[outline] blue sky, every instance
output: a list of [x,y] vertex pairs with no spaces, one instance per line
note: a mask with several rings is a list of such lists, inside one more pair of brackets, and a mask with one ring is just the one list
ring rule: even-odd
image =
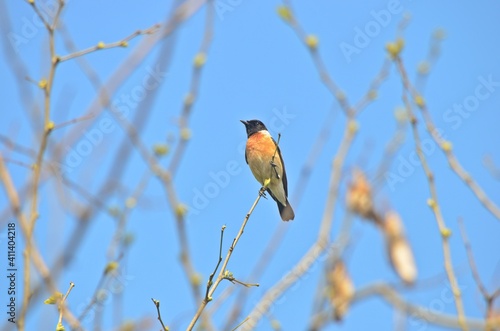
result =
[[[303,194],[293,222],[282,224],[274,201],[260,200],[227,268],[239,279],[261,284],[251,289],[240,322],[268,289],[285,276],[316,240],[325,204],[332,159],[341,141],[345,118],[329,91],[321,82],[308,50],[275,11],[280,2],[219,0],[214,19],[214,32],[189,124],[192,135],[174,181],[179,200],[189,207],[186,222],[193,264],[205,283],[217,260],[220,228],[226,224],[223,252],[227,251],[260,187],[244,161],[245,130],[239,119],[261,119],[274,137],[282,133],[280,145],[286,164],[290,197]],[[500,183],[488,172],[483,160],[487,154],[499,167],[500,54],[498,39],[500,4],[494,1],[458,2],[392,1],[293,2],[295,15],[306,32],[319,37],[319,52],[330,74],[353,104],[364,95],[386,57],[385,44],[396,39],[398,23],[408,14],[412,17],[404,33],[405,47],[401,56],[413,81],[419,63],[426,58],[433,33],[440,28],[446,33],[438,60],[432,68],[423,93],[436,126],[451,143],[458,159],[491,199],[499,205]],[[174,330],[186,328],[198,304],[193,301],[188,282],[179,262],[179,244],[173,216],[159,181],[152,176],[127,221],[126,230],[134,239],[121,264],[118,295],[104,304],[102,327],[107,331],[116,327],[116,301],[122,296],[122,315],[125,320],[151,319],[152,329],[159,329],[151,296],[161,301],[163,320]],[[422,167],[413,160],[415,145],[408,125],[405,141],[394,157],[376,199],[378,205],[399,211],[415,256],[419,277],[416,286],[401,293],[408,301],[443,313],[456,314],[444,270],[440,235],[433,215],[426,202],[430,194]],[[500,286],[499,243],[499,220],[494,218],[448,166],[445,156],[433,143],[420,120],[419,127],[430,167],[435,174],[438,197],[446,223],[451,230],[450,246],[467,316],[482,318],[485,305],[472,278],[456,219],[463,218],[483,282],[491,292]],[[130,122],[136,116],[138,104],[150,90],[159,93],[140,136],[147,146],[168,142],[174,149],[178,134],[177,120],[190,85],[193,59],[204,36],[205,7],[178,28],[168,70],[161,71],[154,64],[161,48],[156,46],[110,99]],[[25,102],[31,94],[39,111],[43,103],[42,91],[25,79],[19,89],[19,71],[14,70],[4,51],[9,48],[25,64],[31,80],[38,81],[48,73],[47,33],[39,25],[30,6],[22,2],[5,2],[10,23],[6,37],[4,28],[0,67],[4,81],[0,94],[5,102],[0,132],[22,145],[37,149],[39,137],[34,132]],[[78,49],[120,40],[137,30],[164,22],[173,3],[149,0],[140,2],[90,1],[69,1],[62,18]],[[331,237],[338,235],[345,214],[344,195],[350,169],[358,165],[373,177],[397,125],[393,112],[402,105],[402,84],[393,65],[376,98],[358,117],[359,132],[345,162]],[[69,167],[68,178],[95,194],[107,175],[122,139],[129,139],[108,111],[97,117],[53,131],[48,145],[54,147],[74,132],[81,136],[73,145],[66,145],[62,163]],[[77,314],[90,299],[109,259],[107,251],[116,229],[116,220],[102,212],[93,218],[74,259],[57,281],[63,292],[70,281],[76,284],[67,302]],[[82,204],[89,202],[53,178],[41,188],[40,215],[34,234],[49,266],[65,247],[76,225],[74,214],[57,195],[62,191]],[[399,282],[387,261],[382,235],[374,226],[357,218],[353,221],[350,243],[343,257],[357,289],[378,281]],[[84,115],[97,92],[74,60],[58,65],[52,100],[52,119],[56,125]],[[322,279],[323,265],[319,261],[273,308],[270,315],[261,321],[257,330],[270,330],[270,319],[277,319],[285,330],[301,330],[307,327],[318,282]],[[341,325],[328,324],[326,330],[390,329],[397,323],[396,310],[377,297],[355,303]],[[105,208],[122,208],[148,168],[131,144],[131,158],[116,190],[105,202]],[[145,38],[141,36],[129,42],[129,47],[98,51],[85,57],[104,82]],[[277,226],[288,227],[286,235],[265,273],[258,279],[247,279]],[[296,192],[301,170],[325,122],[332,120],[328,135],[304,192]],[[30,179],[30,170],[12,161],[30,164],[33,160],[0,144],[0,152],[9,159],[7,165],[17,187],[22,187]],[[39,305],[28,316],[28,330],[52,328],[57,322],[57,312],[53,306]],[[2,240],[13,217],[6,213],[7,197],[0,189]],[[221,327],[234,302],[234,295],[224,302],[212,319]],[[408,330],[437,330],[441,329],[416,318],[408,318],[405,325]],[[239,286],[224,281],[214,294],[217,299],[226,288]],[[61,37],[56,38],[57,54],[68,54]],[[23,241],[19,233],[17,262],[21,263]],[[93,324],[94,316],[85,321],[89,329]],[[356,47],[355,53],[346,53],[346,47]],[[161,164],[170,164],[170,155]]]

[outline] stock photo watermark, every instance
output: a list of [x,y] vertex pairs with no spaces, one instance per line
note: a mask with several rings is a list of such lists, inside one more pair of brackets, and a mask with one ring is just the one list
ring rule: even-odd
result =
[[491,73],[486,79],[483,75],[476,78],[480,82],[475,86],[474,93],[467,96],[460,103],[455,103],[443,113],[442,117],[445,123],[450,123],[453,130],[459,129],[463,121],[471,116],[479,107],[481,102],[487,100],[496,90],[500,85],[500,81],[494,81]]
[[[240,157],[236,160],[232,159],[227,161],[223,168],[215,171],[209,171],[208,175],[210,180],[200,187],[193,187],[193,195],[188,210],[194,215],[199,215],[201,211],[208,207],[211,201],[217,197],[221,192],[223,190],[230,185],[231,179],[239,175],[243,169],[244,161],[246,138],[236,146],[236,148]],[[280,109],[276,108],[272,110],[272,117],[267,121],[268,125],[268,129],[272,132],[277,132],[281,133],[285,131],[286,127],[295,119],[297,115],[290,112],[285,106]]]
[[[62,163],[59,164],[62,174],[65,175],[72,172],[83,163],[84,159],[90,155],[94,150],[98,146],[104,141],[106,136],[114,132],[118,126],[113,118],[109,115],[105,113],[94,125],[91,129],[85,131],[79,141],[73,147],[69,147]],[[111,102],[110,111],[121,118],[128,118],[132,110],[136,108],[138,103],[142,101],[150,92],[159,87],[165,78],[166,73],[161,71],[158,65],[153,68],[149,66],[145,68],[146,73],[139,84],[134,87],[128,92],[122,93]]]
[[218,17],[222,22],[225,18],[226,13],[230,13],[232,12],[244,2],[243,0],[215,0],[213,3],[214,8]]
[[96,313],[102,312],[106,306],[110,303],[112,296],[123,293],[128,284],[136,278],[131,275],[124,275],[117,273],[108,279],[108,285],[98,290],[95,296],[87,298],[87,300],[79,304],[76,308],[76,313],[82,317],[81,323],[89,323],[94,320]]
[[354,36],[351,42],[342,41],[339,45],[341,51],[347,63],[350,63],[355,55],[359,55],[363,49],[367,48],[374,39],[378,37],[383,29],[389,26],[396,16],[403,12],[403,7],[400,0],[390,0],[383,9],[370,11],[370,17],[372,18],[361,27],[357,25],[354,28]]
[[17,306],[20,304],[17,302],[18,284],[18,267],[16,258],[17,244],[17,237],[16,223],[12,222],[8,222],[5,232],[0,233],[0,243],[2,244],[2,248],[6,250],[5,257],[6,265],[4,270],[6,281],[4,283],[7,288],[1,290],[5,292],[5,309],[8,322],[16,324],[17,320]]
[[[37,14],[34,11],[30,17],[25,16],[21,18],[20,22],[16,22],[21,25],[18,27],[17,32],[11,31],[6,35],[12,47],[16,53],[19,53],[21,47],[26,45],[37,36],[40,30],[46,31],[46,27]],[[42,0],[35,3],[41,15],[50,22],[56,16],[59,4],[55,1],[46,1]],[[67,4],[72,0],[66,0],[65,3]]]
[[[482,75],[477,77],[478,82],[472,93],[464,97],[461,102],[455,103],[442,113],[442,118],[445,123],[450,124],[452,130],[455,131],[460,129],[466,119],[470,118],[471,115],[479,109],[480,105],[494,94],[500,86],[500,81],[495,81],[492,73],[486,76]],[[395,165],[392,171],[389,171],[384,174],[385,182],[391,191],[394,192],[397,185],[405,182],[408,178],[414,174],[417,169],[421,167],[421,163],[415,150],[406,155],[399,154],[395,161]],[[438,147],[433,139],[426,138],[421,140],[421,146],[423,154],[427,157],[432,156]],[[439,139],[447,140],[444,129],[437,128],[435,134]]]

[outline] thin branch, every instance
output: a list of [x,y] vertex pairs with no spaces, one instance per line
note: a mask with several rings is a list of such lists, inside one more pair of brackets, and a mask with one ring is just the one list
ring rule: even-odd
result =
[[160,301],[153,298],[151,298],[151,299],[156,307],[157,311],[157,318],[161,324],[162,327],[164,331],[169,331],[169,328],[165,326],[162,320],[160,310]]
[[256,199],[248,212],[245,217],[239,231],[233,241],[231,246],[230,246],[225,259],[216,280],[207,293],[205,297],[201,303],[197,311],[191,321],[186,331],[191,331],[194,327],[197,321],[200,317],[203,311],[207,305],[212,299],[213,294],[223,279],[224,280],[227,276],[226,269],[233,252],[240,238],[244,232],[245,227],[250,217],[258,203],[260,199],[263,195],[267,187],[263,186],[259,191],[258,195]]
[[57,327],[56,329],[59,330],[60,325],[62,328],[62,324],[63,312],[65,311],[66,307],[66,300],[69,295],[71,291],[75,285],[73,282],[70,282],[70,285],[66,293],[62,299],[58,306],[59,311],[60,311]]
[[233,283],[241,285],[248,288],[253,287],[258,287],[261,286],[257,283],[248,283],[237,280],[233,275],[229,275],[225,277],[225,278]]
[[100,42],[96,45],[67,55],[58,57],[58,61],[61,62],[67,61],[75,58],[83,56],[96,51],[101,50],[119,47],[127,47],[129,41],[139,36],[144,35],[150,35],[157,32],[160,28],[160,24],[155,24],[149,28],[142,30],[138,30],[126,37],[120,40],[115,42],[107,43]]
[[218,261],[214,270],[210,275],[208,280],[207,285],[206,291],[205,298],[208,298],[210,289],[213,284],[213,279],[222,260],[222,251],[223,239],[224,231],[226,227],[224,224],[221,229],[220,242],[219,252],[219,256]]

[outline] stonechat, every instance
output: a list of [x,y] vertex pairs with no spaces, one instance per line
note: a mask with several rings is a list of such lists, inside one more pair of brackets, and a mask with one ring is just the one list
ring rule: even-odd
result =
[[254,176],[260,184],[264,186],[266,180],[269,180],[266,190],[277,203],[280,214],[283,221],[293,220],[295,216],[292,208],[288,200],[287,178],[284,163],[279,146],[272,137],[263,123],[258,120],[247,120],[249,121],[240,120],[245,125],[248,138],[246,143],[245,158]]

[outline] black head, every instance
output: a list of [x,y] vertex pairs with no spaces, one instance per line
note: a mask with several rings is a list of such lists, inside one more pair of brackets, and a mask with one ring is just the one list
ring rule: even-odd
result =
[[259,120],[250,120],[246,121],[242,120],[240,121],[245,125],[248,137],[257,132],[263,130],[267,130],[266,126]]

